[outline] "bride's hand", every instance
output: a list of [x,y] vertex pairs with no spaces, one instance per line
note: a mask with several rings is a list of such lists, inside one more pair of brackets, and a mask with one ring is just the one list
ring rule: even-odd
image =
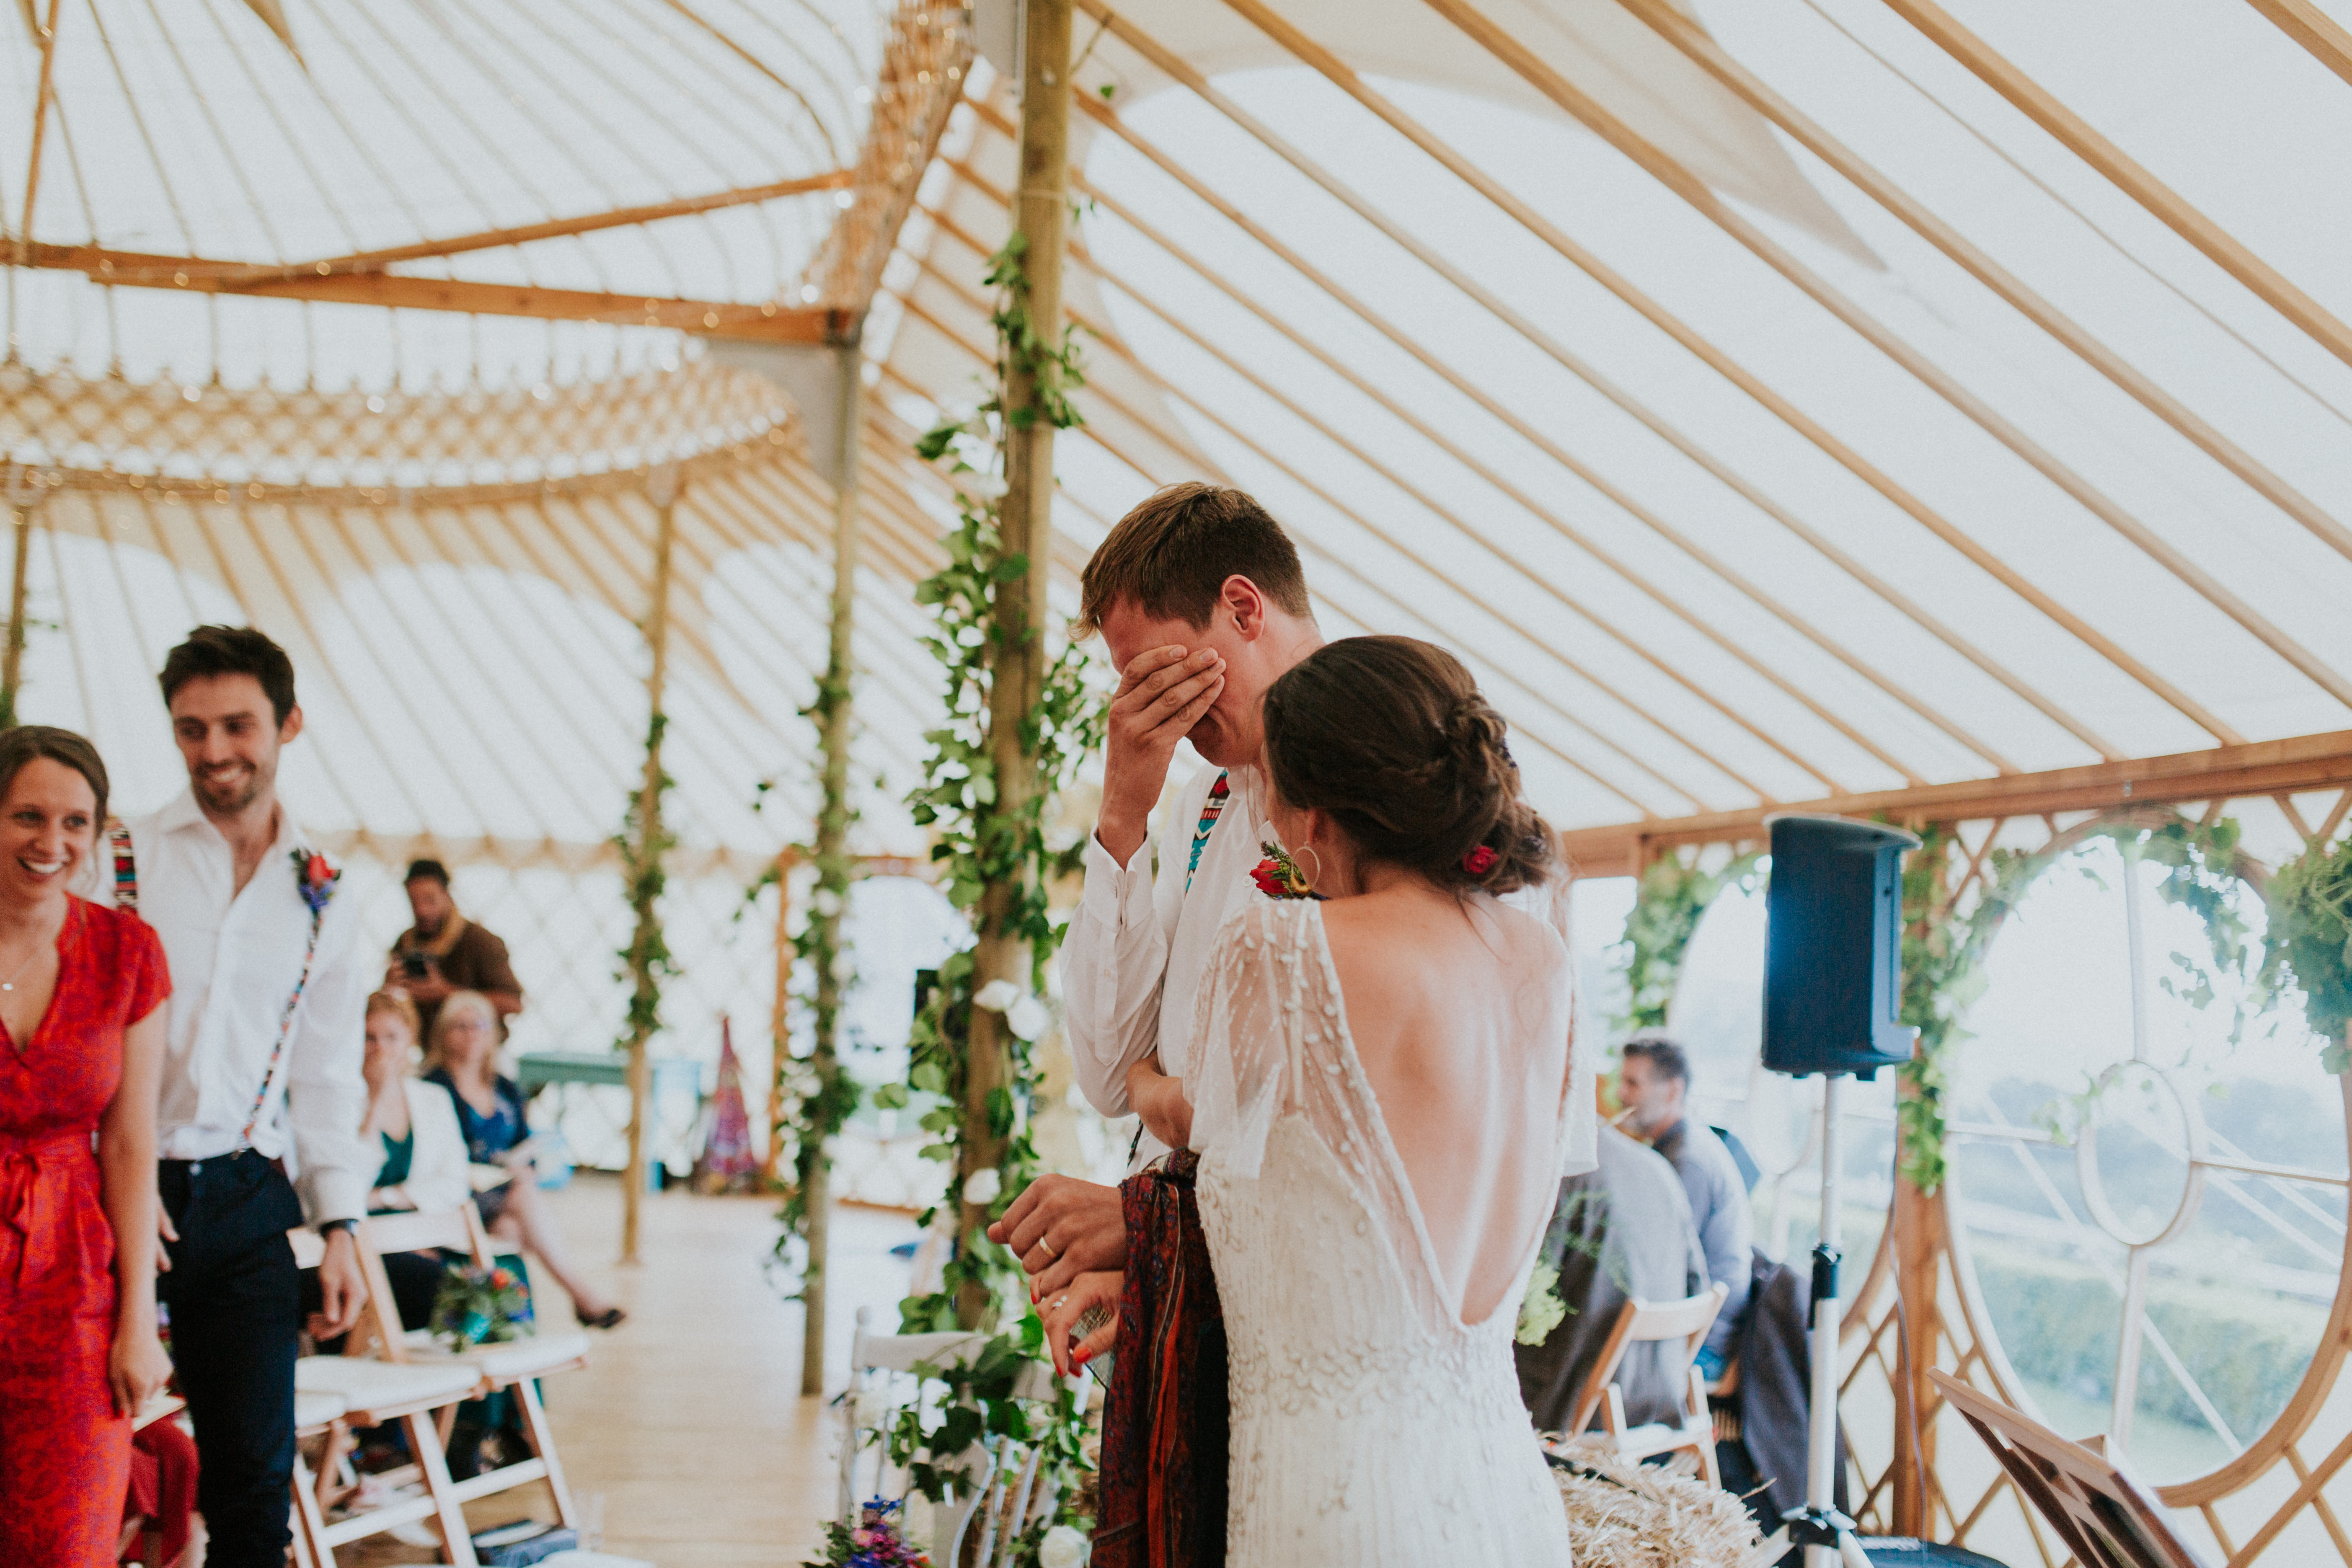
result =
[[1182,1079],[1165,1075],[1160,1068],[1156,1055],[1140,1060],[1129,1069],[1126,1084],[1130,1106],[1140,1118],[1146,1131],[1170,1149],[1181,1149],[1189,1144],[1192,1109],[1183,1090]]
[[[1039,1310],[1045,1327],[1045,1342],[1052,1354],[1057,1373],[1065,1376],[1073,1375],[1091,1359],[1115,1348],[1118,1331],[1118,1310],[1124,1281],[1123,1272],[1093,1271],[1078,1274],[1066,1291],[1042,1303]],[[1074,1347],[1068,1342],[1076,1321],[1096,1305],[1108,1308],[1111,1319]]]

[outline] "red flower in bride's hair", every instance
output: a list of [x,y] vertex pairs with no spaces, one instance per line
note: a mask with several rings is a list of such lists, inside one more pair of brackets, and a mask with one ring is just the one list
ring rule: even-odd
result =
[[1272,858],[1261,860],[1251,871],[1252,879],[1262,893],[1269,897],[1279,898],[1286,896],[1286,891]]
[[1497,852],[1489,846],[1480,845],[1464,857],[1461,864],[1465,872],[1475,877],[1484,875],[1493,868],[1499,859]]

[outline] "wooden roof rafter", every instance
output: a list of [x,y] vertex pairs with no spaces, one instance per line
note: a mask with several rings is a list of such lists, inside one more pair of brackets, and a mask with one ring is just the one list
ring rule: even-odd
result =
[[[1513,677],[1494,661],[1481,658],[1481,662],[1526,692],[1537,705],[1559,717],[1598,746],[1614,755],[1675,796],[1696,805],[1699,797],[1558,704],[1556,700]],[[1340,514],[1378,535],[1380,531],[1337,498],[1287,467],[1285,462],[1204,408],[1202,414],[1232,436]],[[1656,813],[1624,786],[1596,773],[1591,765],[1550,742],[1538,739],[1538,743],[1560,763],[1650,818]],[[978,346],[968,342],[912,300],[903,300],[909,314],[980,363],[991,363]],[[1165,480],[1085,424],[1075,427],[1157,488]],[[1521,626],[1499,615],[1496,620],[1520,638],[1541,649],[1580,679],[1591,679],[1587,671]],[[1311,540],[1307,550],[1328,563],[1337,563],[1347,575],[1394,602],[1391,595]],[[1080,396],[1104,401],[1140,426],[1150,429],[1149,421],[1097,384],[1089,384]],[[919,395],[936,400],[936,396],[896,377]],[[1616,696],[1606,685],[1595,682],[1602,691]],[[1420,612],[1414,611],[1415,618],[1432,626]],[[1628,703],[1627,707],[1637,713],[1641,710]],[[1459,592],[1467,592],[1448,581]]]
[[[2133,200],[2338,359],[2352,365],[2352,329],[2095,129],[2087,121],[1931,0],[1882,0],[1885,5]],[[2254,6],[2268,15],[2272,7],[2257,0]],[[2278,6],[2284,14],[2303,9]]]
[[2352,85],[2352,34],[2308,0],[2247,0],[2252,6],[2323,65]]
[[1635,875],[1652,853],[1679,846],[1761,837],[1768,816],[1783,811],[1867,817],[1880,816],[1903,823],[1951,822],[2049,815],[2340,788],[2352,784],[2352,730],[1983,780],[1843,796],[1666,820],[1567,830],[1562,842],[1581,875]]
[[332,271],[249,279],[254,264],[201,258],[127,252],[101,247],[33,244],[21,247],[24,266],[81,272],[100,284],[173,289],[198,293],[332,301],[390,308],[668,328],[696,335],[789,343],[819,344],[836,341],[851,317],[842,310],[674,299],[413,276],[380,271]]
[[251,265],[224,280],[238,286],[319,276],[377,272],[393,264],[515,246],[694,215],[795,195],[845,190],[854,184],[853,173],[836,169],[824,174],[540,223],[490,230],[295,263]]
[[[1631,583],[1874,759],[1914,784],[1927,782],[1920,774],[1832,710],[1683,605],[1543,503],[1417,414],[1243,292],[1119,202],[1093,187],[1073,170],[1073,184],[1095,200],[1450,457]],[[1632,496],[1564,451],[1556,458],[1606,499],[1846,666],[2002,772],[2015,771],[2013,765],[1909,695],[1881,672],[1833,642]],[[1073,241],[1069,255],[1100,279],[1130,297],[1272,396],[1288,400],[1134,286],[1106,268],[1083,244]],[[963,182],[1001,204],[1004,195],[964,162],[949,165]],[[945,230],[969,246],[978,245],[941,215],[933,215]]]
[[[1819,449],[2115,666],[2219,740],[2240,738],[2219,719],[2042,590],[1658,303],[1368,87],[1328,52],[1286,27],[1280,37],[1311,48],[1302,62],[1320,71],[1459,176]],[[1127,23],[1114,22],[1118,36],[1183,82],[1274,153],[1473,298],[1530,343],[1674,445],[1717,478],[1885,596],[1874,575],[1729,471],[1671,426],[1620,392],[1541,330],[1410,235],[1366,199],[1217,91],[1180,58]],[[2091,750],[2112,760],[2121,752],[2094,730],[1957,635],[1938,629],[1938,637]],[[1289,254],[1270,236],[1102,104],[1082,97],[1078,106],[1264,244]],[[1907,610],[1924,626],[1937,627]]]
[[[1716,195],[1706,184],[1568,79],[1562,73],[1465,0],[1425,0],[1426,4],[1559,108],[1641,167],[1997,441],[2337,700],[2352,707],[2352,683],[1953,377],[1865,311],[1759,226]],[[1184,61],[1096,0],[1078,0],[1127,42],[1370,222],[1393,229],[1371,205],[1214,89]],[[2093,642],[2212,734],[2233,739],[2228,729],[2207,723],[2201,709],[2105,638]],[[1226,0],[1227,5],[1274,23],[1286,47],[1312,43],[1249,0]],[[1330,77],[1337,58],[1318,50],[1323,58],[1305,60]],[[1494,182],[1464,174],[1485,194],[1494,194]],[[2069,629],[2083,637],[2088,625],[2071,616]],[[1456,154],[1446,165],[1462,174],[1468,164]],[[1359,83],[1348,89],[1361,101],[1372,95]],[[2117,750],[2101,742],[2093,748],[2112,760]],[[1971,553],[1990,556],[1970,540]]]
[[2216,462],[2340,554],[2352,560],[2352,531],[2098,339],[1730,57],[1702,27],[1662,0],[1619,0],[1620,4],[1704,70],[1808,149],[1946,256]]
[[[1334,511],[1401,554],[1465,599],[1479,604],[1489,617],[1634,715],[1646,717],[1644,707],[1558,647],[1555,639],[1545,638],[1502,612],[1450,573],[1334,494],[1221,414],[1167,381],[1133,358],[1114,337],[1105,343],[1161,392],[1173,396]],[[1721,701],[1632,641],[1537,574],[1504,556],[1525,577],[1571,612],[1627,646],[1701,700],[1740,722]],[[1543,704],[1666,789],[1696,805],[1702,799],[1688,784],[1683,784],[1545,697]],[[1686,737],[1668,734],[1675,742],[1735,784],[1763,799],[1770,795]],[[908,311],[979,361],[987,357],[911,299],[905,301]],[[1099,398],[1137,423],[1149,423],[1129,405],[1097,384],[1090,384],[1080,396]],[[953,289],[956,285],[926,263],[927,272]],[[967,294],[962,300],[970,308],[984,308]]]

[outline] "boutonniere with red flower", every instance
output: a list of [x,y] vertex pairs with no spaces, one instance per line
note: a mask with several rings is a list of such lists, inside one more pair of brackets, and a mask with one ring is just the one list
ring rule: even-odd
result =
[[1319,899],[1323,896],[1314,892],[1307,879],[1286,849],[1275,843],[1262,840],[1261,847],[1265,857],[1252,870],[1251,877],[1260,891],[1270,899]]
[[307,906],[315,917],[322,915],[332,896],[341,875],[340,869],[333,867],[322,853],[298,847],[291,852],[299,889]]

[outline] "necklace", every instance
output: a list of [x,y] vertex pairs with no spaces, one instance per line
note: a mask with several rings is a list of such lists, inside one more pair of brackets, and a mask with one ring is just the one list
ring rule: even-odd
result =
[[53,929],[46,938],[36,942],[28,957],[4,980],[0,980],[0,994],[13,993],[16,988],[16,982],[39,959],[43,952],[54,944],[58,931]]

